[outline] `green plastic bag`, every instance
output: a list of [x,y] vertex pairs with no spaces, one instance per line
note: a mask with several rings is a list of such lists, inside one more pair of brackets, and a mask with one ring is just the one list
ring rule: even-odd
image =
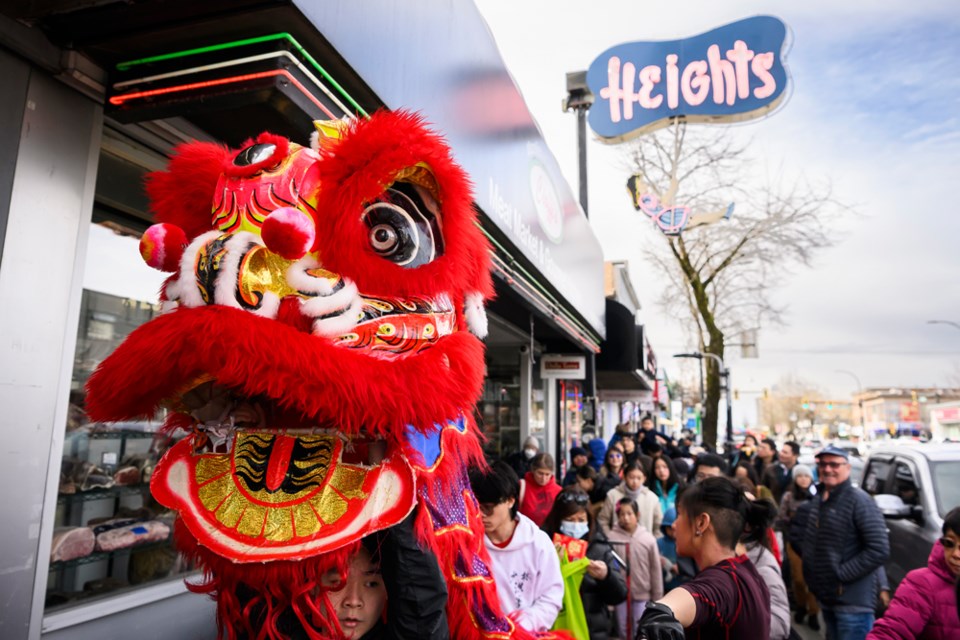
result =
[[590,560],[586,558],[573,561],[568,560],[566,549],[562,549],[560,555],[561,571],[564,583],[563,605],[551,630],[558,631],[566,631],[577,640],[589,640],[590,636],[585,613],[579,590]]

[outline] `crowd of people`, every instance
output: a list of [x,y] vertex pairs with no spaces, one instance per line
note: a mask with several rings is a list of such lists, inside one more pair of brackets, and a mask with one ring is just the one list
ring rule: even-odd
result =
[[779,447],[772,439],[747,436],[740,448],[726,456],[698,450],[689,438],[675,440],[656,430],[651,419],[644,419],[636,433],[622,424],[608,443],[587,432],[580,445],[571,448],[568,469],[558,483],[553,459],[533,437],[524,443],[524,452],[471,473],[504,610],[518,623],[534,631],[550,630],[565,600],[560,558],[564,539],[583,540],[589,564],[579,590],[591,638],[770,638],[776,640],[799,637],[794,627],[805,625],[832,640],[911,638],[960,638],[956,587],[960,569],[960,508],[952,510],[945,520],[942,538],[932,547],[928,568],[910,573],[892,597],[883,567],[891,552],[883,517],[870,496],[851,483],[848,451],[830,445],[816,454],[816,470],[799,462],[800,444],[790,441]]
[[[891,597],[883,567],[890,553],[884,518],[869,495],[851,483],[848,451],[830,445],[816,454],[817,484],[812,468],[798,463],[799,445],[788,441],[778,450],[773,440],[747,437],[742,447],[728,456],[696,451],[689,441],[675,441],[656,431],[647,419],[636,434],[623,425],[607,444],[592,438],[570,450],[569,469],[557,483],[555,460],[531,437],[519,453],[470,472],[501,608],[515,624],[532,631],[552,630],[562,609],[570,604],[562,566],[574,546],[581,551],[582,579],[574,584],[589,639],[660,640],[731,638],[796,638],[799,624],[820,631],[822,620],[828,640],[960,639],[957,600],[960,596],[960,507],[946,514],[941,537],[931,548],[927,567],[910,572]],[[437,640],[448,638],[444,609],[447,594],[434,557],[415,543],[411,518],[364,544],[346,575],[329,575],[330,603],[347,638],[364,639],[413,637]]]

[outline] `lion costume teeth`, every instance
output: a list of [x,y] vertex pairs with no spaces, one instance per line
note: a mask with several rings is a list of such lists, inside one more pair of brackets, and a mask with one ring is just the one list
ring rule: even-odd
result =
[[165,313],[133,332],[90,378],[86,409],[93,420],[123,420],[168,409],[167,430],[187,433],[159,462],[150,486],[157,500],[178,512],[177,543],[183,553],[204,568],[206,581],[190,589],[216,596],[219,623],[227,637],[281,638],[275,613],[253,621],[237,593],[251,593],[268,612],[292,610],[311,640],[343,637],[320,578],[329,569],[343,570],[362,537],[397,524],[420,503],[415,526],[419,540],[436,554],[447,582],[451,637],[469,639],[530,638],[501,613],[482,538],[484,529],[467,478],[467,465],[483,463],[480,436],[472,417],[484,374],[485,300],[492,294],[488,243],[477,226],[468,177],[451,159],[448,147],[413,114],[387,111],[357,123],[319,123],[312,147],[303,147],[265,132],[236,152],[206,142],[180,146],[166,171],[151,174],[147,187],[158,224],[145,233],[140,249],[150,266],[171,272],[161,295]]

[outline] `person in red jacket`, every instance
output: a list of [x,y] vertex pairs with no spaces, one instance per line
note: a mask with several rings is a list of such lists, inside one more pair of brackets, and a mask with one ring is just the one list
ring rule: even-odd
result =
[[540,453],[532,459],[530,469],[521,480],[519,498],[519,512],[531,519],[538,527],[542,525],[553,505],[556,497],[561,492],[561,487],[556,481],[554,475],[554,459],[550,454]]
[[942,527],[943,536],[934,545],[929,556],[927,567],[910,571],[901,583],[883,617],[877,620],[868,636],[867,640],[903,640],[915,638],[921,640],[942,640],[960,638],[960,623],[954,589],[960,572],[960,506],[948,512]]

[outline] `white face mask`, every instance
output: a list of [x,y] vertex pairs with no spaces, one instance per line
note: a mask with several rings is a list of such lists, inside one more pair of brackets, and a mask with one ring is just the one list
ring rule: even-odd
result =
[[567,520],[563,520],[560,524],[559,529],[561,533],[575,539],[580,539],[589,533],[589,524],[586,522],[580,522]]
[[529,448],[525,448],[524,451],[524,455],[526,459],[531,459],[536,455],[538,450],[536,449]]

